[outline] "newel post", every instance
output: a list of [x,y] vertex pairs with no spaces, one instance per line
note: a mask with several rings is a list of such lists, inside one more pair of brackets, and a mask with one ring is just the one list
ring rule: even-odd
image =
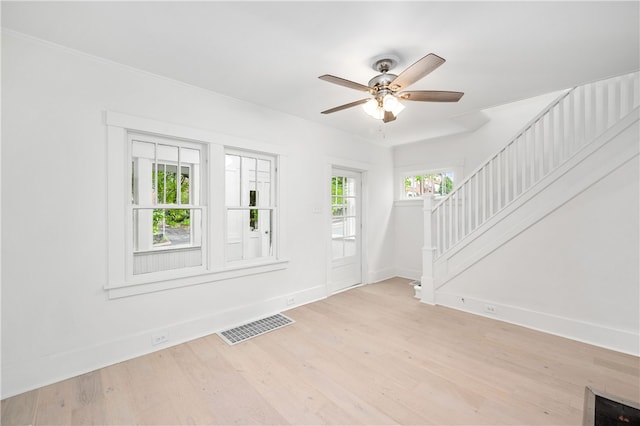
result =
[[435,293],[433,275],[433,263],[435,250],[434,243],[432,236],[432,217],[433,195],[424,196],[423,212],[424,220],[424,235],[422,253],[422,265],[421,288],[421,302],[433,305],[435,304]]

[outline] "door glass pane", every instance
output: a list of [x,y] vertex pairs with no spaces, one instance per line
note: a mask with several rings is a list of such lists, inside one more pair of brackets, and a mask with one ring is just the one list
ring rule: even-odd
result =
[[345,219],[345,236],[355,236],[357,232],[356,231],[356,221],[355,217],[350,217]]
[[341,217],[345,214],[345,211],[343,205],[339,203],[335,202],[334,202],[332,206],[332,214],[334,218]]
[[345,200],[347,207],[345,213],[345,215],[350,216],[355,216],[356,214],[356,199],[354,198],[349,198]]
[[344,257],[344,252],[343,239],[341,238],[333,238],[332,241],[332,254],[334,259],[336,259]]
[[333,219],[332,224],[332,237],[335,238],[339,238],[344,236],[345,232],[344,219]]
[[344,239],[344,256],[352,256],[356,255],[357,250],[356,249],[356,238],[354,237],[349,237]]

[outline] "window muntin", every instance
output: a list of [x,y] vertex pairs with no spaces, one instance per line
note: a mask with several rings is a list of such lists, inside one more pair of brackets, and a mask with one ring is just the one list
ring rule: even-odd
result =
[[276,210],[273,197],[274,191],[275,157],[261,154],[229,150],[225,155],[225,181],[226,233],[225,262],[247,261],[253,259],[266,259],[274,257],[274,229]]
[[445,171],[443,172],[434,172],[430,173],[406,175],[404,178],[404,190],[403,192],[404,198],[409,199],[431,194],[443,196],[452,191],[454,187],[454,172],[450,171]]
[[132,274],[135,275],[203,265],[203,228],[204,206],[200,204],[201,197],[201,182],[203,147],[199,145],[180,141],[147,137],[131,137],[131,208],[132,249],[133,261]]
[[356,255],[357,221],[357,207],[356,179],[351,177],[341,176],[332,176],[331,194],[332,198],[332,258],[336,259]]

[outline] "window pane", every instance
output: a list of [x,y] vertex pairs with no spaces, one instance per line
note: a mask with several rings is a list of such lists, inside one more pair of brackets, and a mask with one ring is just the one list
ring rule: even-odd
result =
[[271,210],[263,209],[258,210],[249,210],[256,213],[252,216],[254,227],[249,235],[249,242],[247,258],[267,257],[272,255],[272,214]]
[[258,231],[259,229],[259,214],[257,209],[250,209],[249,212],[249,226],[251,231]]
[[244,259],[251,259],[271,256],[273,252],[272,243],[272,214],[271,210],[265,209],[237,209],[237,210],[227,210],[227,234],[226,261],[232,261]]
[[453,189],[454,184],[453,177],[454,179],[453,172],[446,172],[444,175],[444,194],[446,194],[450,193]]
[[242,182],[241,201],[241,206],[250,206],[250,191],[255,191],[257,187],[257,182],[256,159],[248,157],[241,157],[241,168],[242,166],[241,175]]
[[240,206],[240,201],[241,186],[240,177],[240,156],[234,155],[226,155],[225,160],[225,198],[227,206]]
[[177,177],[177,165],[162,163],[157,163],[157,199],[159,204],[176,204],[179,185]]
[[421,192],[418,181],[417,182],[416,176],[408,176],[406,177],[405,178],[405,196],[409,198],[416,197],[416,196],[420,195]]
[[134,251],[145,251],[155,249],[167,249],[189,247],[201,244],[201,238],[202,214],[189,209],[134,209],[133,214],[134,238]]
[[227,261],[241,260],[243,256],[243,216],[247,212],[244,210],[228,210],[227,215],[227,234],[226,257]]
[[190,192],[190,173],[191,169],[187,166],[182,166],[181,169],[180,183],[181,201],[182,204],[189,204],[191,199]]
[[255,205],[259,206],[266,207],[271,205],[271,161],[262,159],[257,159],[257,166],[258,167],[257,174],[257,185],[256,190],[258,191],[257,202]]
[[155,144],[137,141],[133,141],[132,146],[132,204],[139,204],[148,205],[154,202],[154,198],[155,178],[153,165],[155,156]]

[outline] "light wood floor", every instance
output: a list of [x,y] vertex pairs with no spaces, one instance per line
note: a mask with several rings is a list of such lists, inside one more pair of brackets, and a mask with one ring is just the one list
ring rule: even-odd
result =
[[406,280],[394,279],[344,292],[325,300],[286,312],[297,323],[232,347],[213,335],[112,366],[2,401],[2,424],[306,424],[439,424],[498,424],[539,425],[581,424],[585,384],[633,401],[640,401],[640,359],[519,327],[441,307],[419,304]]

